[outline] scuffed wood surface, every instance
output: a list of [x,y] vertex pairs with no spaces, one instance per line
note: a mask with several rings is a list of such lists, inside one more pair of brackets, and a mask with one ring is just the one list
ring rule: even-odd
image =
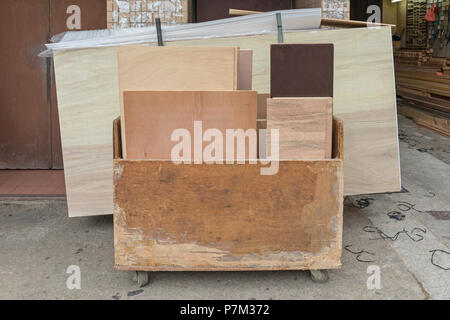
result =
[[[118,157],[120,153],[116,152],[114,163],[114,233],[115,267],[122,270],[174,271],[179,270],[252,270],[325,269],[336,268],[341,265],[343,195],[343,165],[340,150],[342,146],[342,121],[334,119],[334,155],[338,156],[332,160],[298,161],[280,161],[278,174],[267,176],[260,175],[261,164],[223,165],[176,165],[169,161],[135,160],[123,160]],[[120,119],[114,121],[115,131],[120,131]]]
[[280,173],[274,176],[260,176],[258,165],[175,165],[170,162],[152,161],[123,161],[115,163],[115,256],[116,266],[121,269],[152,270],[197,270],[334,268],[340,266],[342,210],[342,193],[339,189],[339,177],[341,173],[340,161],[320,162],[280,162]]
[[[279,160],[325,159],[330,159],[332,146],[332,98],[319,98],[311,97],[305,98],[272,98],[267,100],[267,130],[279,129],[279,141],[277,142],[279,146]],[[268,150],[271,150],[271,139],[267,139]]]
[[280,161],[279,173],[272,176],[260,176],[260,165],[175,165],[169,161],[148,161],[116,160],[114,170],[115,196],[114,234],[115,242],[115,263],[117,268],[135,270],[201,270],[326,269],[340,267],[342,214],[342,164],[341,160],[321,161]]
[[69,217],[107,215],[113,213],[113,193],[112,164],[113,157],[112,122],[120,114],[118,89],[117,68],[117,48],[99,48],[54,53],[54,57],[57,95],[64,166],[68,211]]

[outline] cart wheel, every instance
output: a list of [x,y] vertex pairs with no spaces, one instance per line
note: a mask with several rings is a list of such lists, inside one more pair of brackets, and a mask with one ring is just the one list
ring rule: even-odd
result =
[[322,283],[326,283],[329,279],[328,271],[326,270],[310,270],[310,272],[311,278],[313,282]]
[[147,285],[149,283],[149,279],[148,272],[144,271],[133,271],[133,281],[137,282],[137,283],[139,287],[143,287]]

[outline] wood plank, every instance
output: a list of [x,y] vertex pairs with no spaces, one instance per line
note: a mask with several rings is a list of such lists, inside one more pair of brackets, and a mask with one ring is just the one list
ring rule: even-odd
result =
[[[238,58],[239,48],[227,47],[222,48],[212,47],[188,47],[178,48],[142,46],[124,46],[118,48],[118,64],[119,86],[121,101],[121,118],[126,121],[123,111],[123,94],[125,90],[131,91],[146,90],[237,90]],[[127,141],[123,126],[122,131],[124,146],[124,157],[127,158]]]
[[[267,100],[267,130],[279,129],[279,160],[322,159],[331,158],[332,142],[332,98],[272,98]],[[267,139],[267,150],[271,151],[271,139]]]
[[257,118],[262,120],[266,120],[267,118],[267,99],[271,98],[270,97],[270,94],[269,94],[263,93],[265,94],[258,94],[258,107]]
[[334,53],[333,44],[275,44],[271,45],[270,70],[271,97],[333,97],[333,85]]
[[[124,91],[124,112],[123,129],[122,142],[126,141],[127,159],[154,159],[171,160],[172,149],[180,142],[171,140],[173,132],[178,129],[186,129],[190,135],[189,159],[194,161],[194,141],[197,135],[194,131],[194,121],[201,121],[200,143],[202,141],[204,132],[209,129],[218,129],[222,137],[222,151],[215,149],[215,155],[220,161],[224,160],[227,154],[225,138],[227,129],[255,130],[253,150],[249,150],[250,144],[247,138],[245,145],[245,158],[238,157],[243,160],[248,159],[251,154],[251,159],[256,159],[257,142],[256,137],[256,127],[257,95],[256,91]],[[201,153],[197,158],[200,162],[205,148],[212,142],[202,142]],[[237,159],[237,143],[234,143],[233,159]],[[214,141],[217,145],[218,141]]]
[[237,90],[252,90],[252,79],[253,57],[253,50],[240,50],[239,53],[238,65],[238,69]]
[[[392,55],[391,30],[384,27],[289,32],[284,34],[285,43],[333,43],[335,57],[333,110],[345,123],[345,171],[345,195],[400,191],[400,172],[397,129],[397,118]],[[66,180],[71,177],[80,177],[79,181],[66,184],[70,211],[80,215],[112,214],[112,183],[111,172],[112,150],[111,126],[113,121],[120,113],[117,77],[117,47],[109,47],[55,52],[54,56],[62,137],[64,161],[71,165],[65,167]],[[253,89],[261,93],[270,93],[270,45],[278,42],[276,34],[167,42],[166,46],[230,46],[253,50]]]
[[[58,34],[69,31],[68,26],[68,16],[67,11],[70,5],[76,5],[80,8],[81,30],[95,30],[107,28],[107,18],[105,14],[106,10],[106,4],[104,0],[51,0],[49,18],[50,16],[50,27],[48,39]],[[63,169],[63,163],[60,128],[57,101],[56,86],[54,76],[54,68],[52,63],[50,63],[50,85],[51,95],[50,99],[51,107],[51,132],[52,144],[51,148],[52,156],[52,169]]]
[[173,271],[202,270],[266,270],[325,269],[336,268],[341,265],[342,227],[342,188],[343,176],[341,160],[317,161],[280,161],[278,174],[270,176],[260,175],[260,165],[212,165],[174,164],[170,161],[139,161],[115,160],[115,193],[114,233],[115,241],[115,268],[123,270]]
[[416,123],[420,125],[435,131],[447,137],[450,137],[450,119],[438,116],[431,113],[409,105],[403,104],[399,104],[399,113],[408,117],[412,119]]

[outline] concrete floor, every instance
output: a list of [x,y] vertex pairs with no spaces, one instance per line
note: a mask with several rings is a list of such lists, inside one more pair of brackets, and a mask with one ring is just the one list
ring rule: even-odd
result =
[[[400,193],[370,195],[348,198],[345,205],[343,243],[350,251],[343,250],[342,269],[330,271],[330,281],[324,284],[312,283],[307,271],[264,272],[159,272],[151,274],[151,282],[149,286],[139,289],[131,279],[130,273],[113,270],[113,233],[111,216],[68,219],[66,201],[0,201],[0,299],[430,299],[450,299],[450,269],[450,260],[450,241],[450,140],[418,126],[400,115],[400,144],[403,186],[407,191]],[[81,271],[81,289],[69,290],[65,284],[69,275],[65,272],[70,265],[78,265]],[[368,289],[367,282],[371,265],[380,268],[381,289]],[[396,220],[387,214],[392,211],[399,211],[391,215],[404,220]],[[380,239],[380,231],[392,238]],[[360,254],[350,253],[365,250]]]

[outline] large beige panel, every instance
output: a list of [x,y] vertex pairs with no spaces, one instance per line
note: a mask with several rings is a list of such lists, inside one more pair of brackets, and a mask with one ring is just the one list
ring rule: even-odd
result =
[[119,100],[117,76],[116,48],[103,48],[72,51],[56,53],[54,57],[62,146],[69,217],[111,214],[113,209],[112,155],[112,122],[119,114]]

